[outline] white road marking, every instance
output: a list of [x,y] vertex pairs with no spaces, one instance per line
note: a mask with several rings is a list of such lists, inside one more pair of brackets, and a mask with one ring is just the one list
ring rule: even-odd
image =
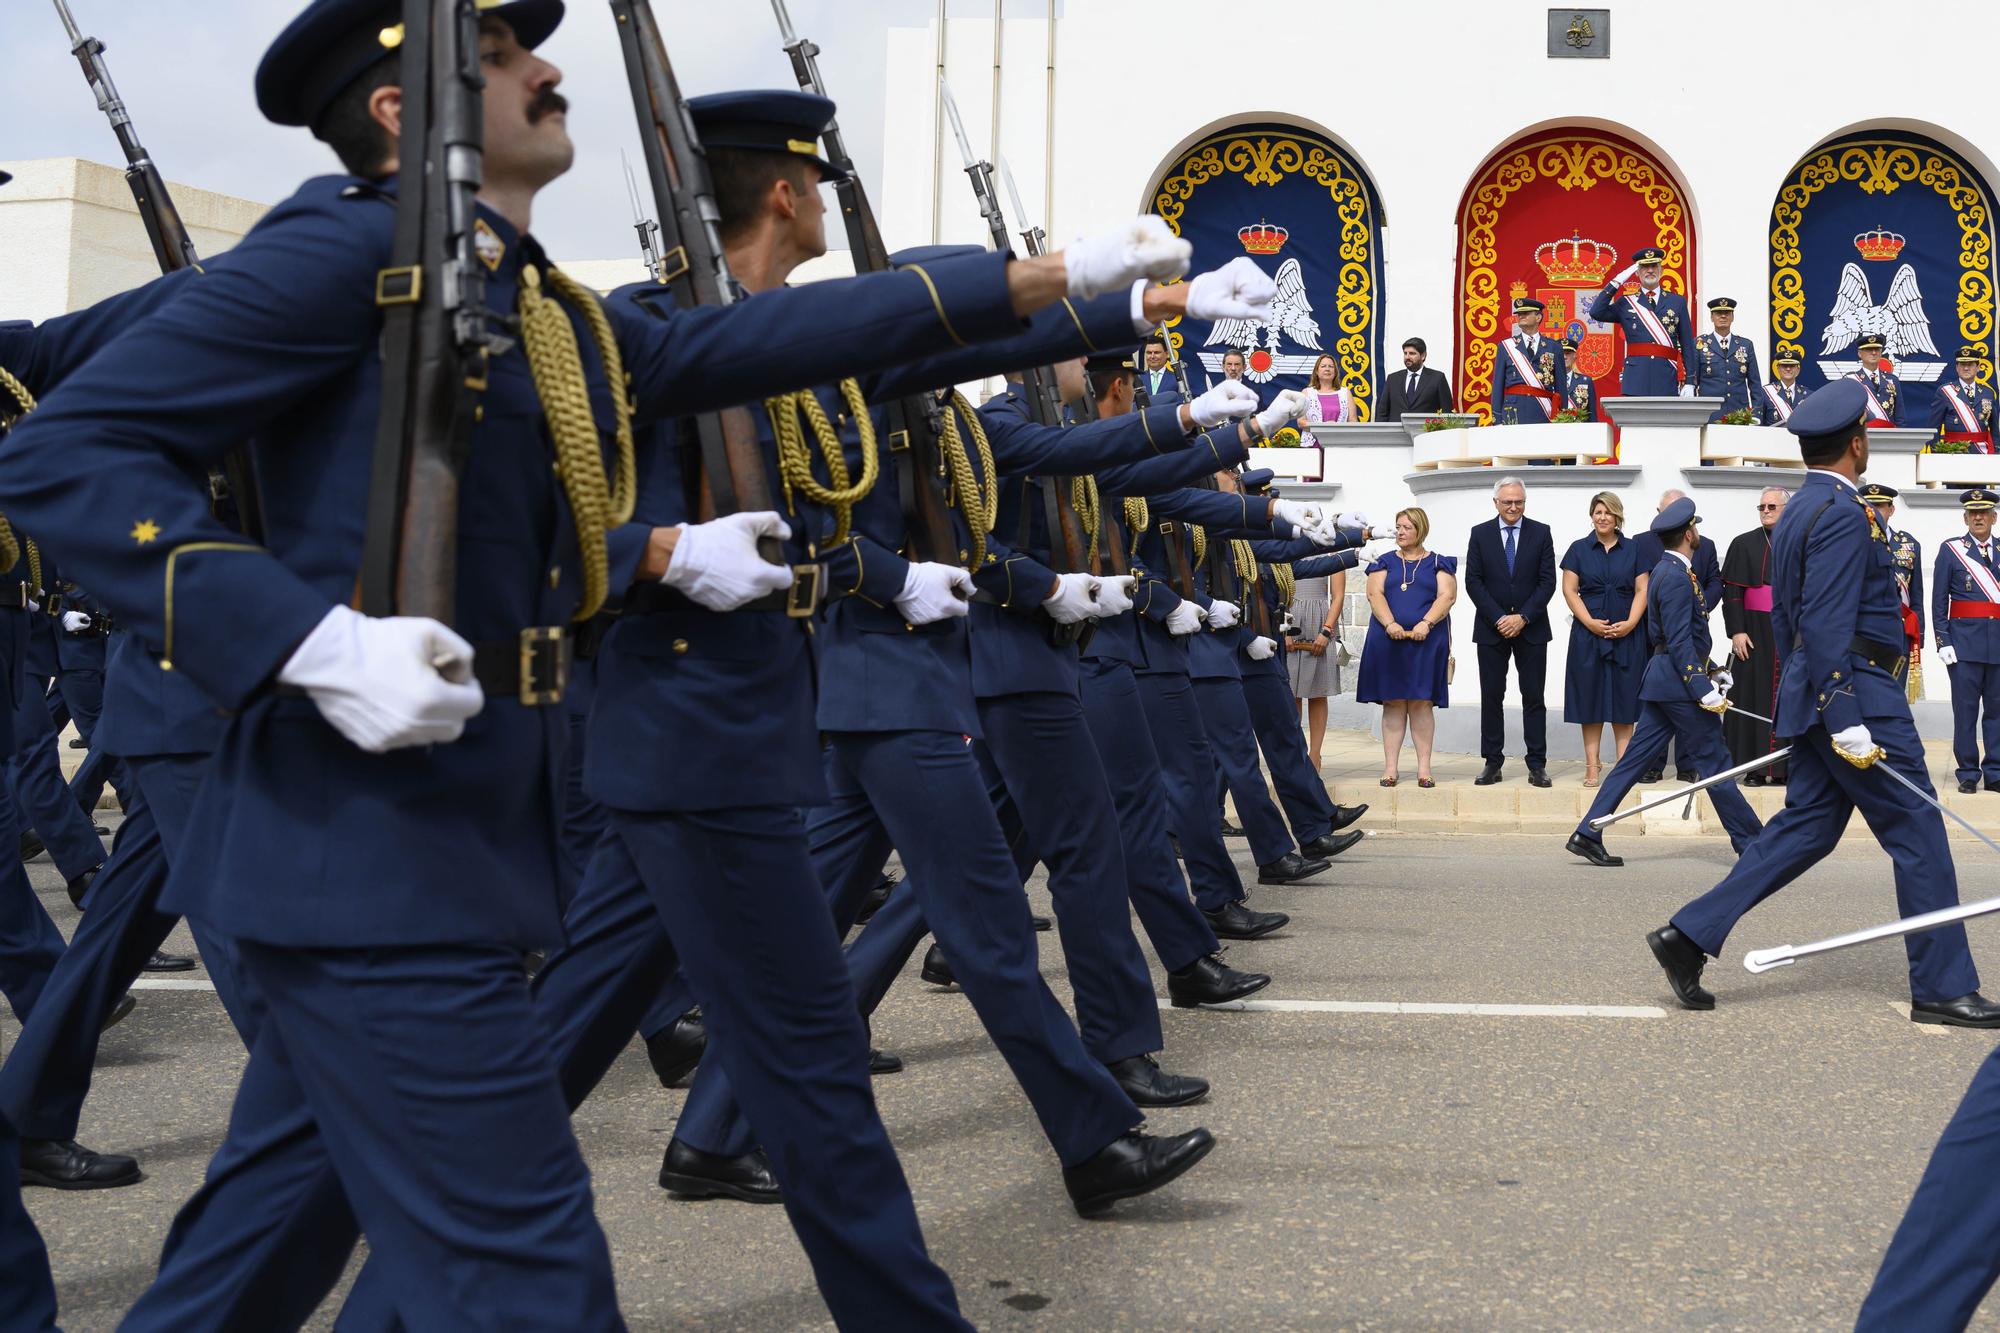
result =
[[214,992],[215,987],[213,982],[206,979],[141,977],[133,982],[131,989],[138,990],[202,991]]
[[[1373,1002],[1314,1000],[1252,999],[1202,1007],[1206,1008],[1250,1012],[1468,1016],[1645,1019],[1666,1017],[1666,1010],[1653,1006],[1505,1004],[1413,1002]],[[1167,999],[1158,1001],[1161,1008],[1172,1007]]]

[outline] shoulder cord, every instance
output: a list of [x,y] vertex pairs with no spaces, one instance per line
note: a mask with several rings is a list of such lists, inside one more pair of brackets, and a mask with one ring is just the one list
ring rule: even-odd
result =
[[[872,490],[879,476],[879,455],[872,416],[855,379],[840,380],[839,389],[857,428],[862,475],[851,482],[842,444],[816,395],[808,389],[775,396],[764,402],[776,441],[780,475],[787,492],[788,505],[794,490],[813,503],[831,509],[836,519],[831,545],[845,543],[850,533],[853,507]],[[814,437],[825,465],[827,480],[823,485],[814,474],[812,452],[806,443],[800,416]]]
[[1100,497],[1093,475],[1071,477],[1071,499],[1082,526],[1088,534],[1088,562],[1094,566],[1098,560],[1100,536]]
[[1272,564],[1271,568],[1282,607],[1289,607],[1294,599],[1296,591],[1296,578],[1292,564],[1288,562]]
[[1231,539],[1230,545],[1235,571],[1247,590],[1254,587],[1258,579],[1257,561],[1247,539]]
[[[20,545],[13,529],[4,516],[0,516],[0,573],[13,569],[21,557]],[[3,368],[0,368],[0,384],[20,407],[16,419],[36,408],[36,399],[23,383]]]
[[1124,499],[1123,505],[1126,521],[1130,530],[1135,533],[1143,533],[1148,530],[1150,523],[1149,507],[1143,497],[1129,496]]
[[[555,447],[556,468],[570,506],[584,568],[585,588],[573,620],[587,621],[602,607],[609,590],[609,561],[605,533],[631,519],[636,498],[636,456],[631,423],[632,407],[620,352],[595,293],[551,266],[543,273],[531,265],[523,268],[519,296],[522,343]],[[589,402],[587,382],[573,328],[561,304],[573,306],[592,334],[611,392],[617,453],[613,477],[606,481],[601,438]],[[544,295],[544,281],[553,295]]]
[[25,543],[28,566],[28,578],[31,596],[40,599],[46,596],[42,578],[42,565],[38,548],[33,538],[27,538]]
[[[995,473],[990,445],[976,410],[959,392],[953,391],[951,401],[956,411],[944,412],[940,443],[951,477],[957,506],[964,515],[971,533],[972,547],[968,569],[976,572],[985,562],[986,536],[994,529],[1000,485]],[[971,431],[982,474],[988,478],[988,491],[983,497],[956,420],[962,416]]]
[[1192,536],[1192,565],[1199,566],[1204,562],[1207,548],[1207,535],[1204,527],[1200,525],[1189,525]]

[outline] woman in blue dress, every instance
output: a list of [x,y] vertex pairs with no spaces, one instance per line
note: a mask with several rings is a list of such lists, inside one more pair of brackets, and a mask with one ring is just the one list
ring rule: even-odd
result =
[[1603,725],[1611,723],[1618,757],[1622,759],[1640,712],[1639,691],[1647,653],[1644,625],[1648,572],[1640,569],[1637,545],[1623,537],[1624,508],[1619,498],[1608,491],[1592,496],[1589,509],[1593,532],[1571,544],[1561,562],[1563,595],[1573,615],[1567,662],[1564,722],[1581,725],[1586,763],[1585,788],[1598,786]]
[[1447,615],[1457,596],[1457,559],[1427,551],[1423,544],[1428,534],[1428,517],[1421,508],[1407,508],[1395,514],[1395,550],[1376,560],[1367,570],[1367,597],[1373,614],[1357,675],[1357,700],[1382,703],[1385,764],[1381,786],[1396,786],[1400,753],[1406,728],[1416,748],[1419,787],[1432,787],[1431,763],[1436,707],[1448,706],[1448,670],[1451,634]]

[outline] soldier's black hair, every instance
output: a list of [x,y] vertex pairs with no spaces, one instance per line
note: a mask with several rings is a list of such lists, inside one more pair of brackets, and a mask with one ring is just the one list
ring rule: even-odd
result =
[[1093,369],[1087,372],[1094,401],[1101,402],[1108,396],[1113,385],[1120,380],[1130,380],[1135,373],[1129,368],[1123,367]]
[[386,129],[375,120],[368,110],[369,99],[378,88],[400,84],[400,57],[391,53],[367,68],[332,100],[311,127],[314,136],[330,145],[348,174],[371,178],[381,175],[384,166],[394,155],[396,147]]
[[1677,548],[1685,539],[1689,530],[1695,524],[1691,522],[1672,529],[1657,533],[1661,541],[1663,550],[1671,551]]
[[1858,421],[1853,427],[1824,435],[1800,436],[1799,441],[1802,459],[1808,465],[1822,465],[1834,463],[1846,453],[1849,445],[1866,428]]
[[714,147],[706,150],[719,214],[719,232],[725,243],[736,239],[758,222],[766,195],[778,180],[788,180],[801,196],[815,188],[807,172],[809,160],[797,154],[783,151]]

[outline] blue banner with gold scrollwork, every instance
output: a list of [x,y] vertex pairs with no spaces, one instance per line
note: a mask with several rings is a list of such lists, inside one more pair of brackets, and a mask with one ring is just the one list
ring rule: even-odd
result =
[[1198,142],[1167,167],[1152,191],[1153,209],[1194,246],[1191,272],[1205,271],[1246,253],[1277,281],[1280,292],[1269,321],[1177,321],[1169,328],[1194,388],[1221,378],[1222,356],[1232,345],[1246,352],[1246,378],[1267,403],[1281,389],[1303,387],[1319,354],[1333,354],[1359,420],[1373,419],[1381,372],[1381,212],[1374,184],[1345,151],[1309,130],[1277,122],[1232,127]]
[[[1777,195],[1772,214],[1769,293],[1774,344],[1794,344],[1802,355],[1801,382],[1813,388],[1860,367],[1855,345],[1863,334],[1881,334],[1888,343],[1884,353],[1904,387],[1903,423],[1922,425],[1940,380],[1949,380],[1960,346],[1974,343],[1992,355],[1995,312],[1995,262],[1991,192],[1977,171],[1951,150],[1922,136],[1902,131],[1864,131],[1816,148],[1795,166]],[[1980,378],[1991,378],[1990,358]]]

